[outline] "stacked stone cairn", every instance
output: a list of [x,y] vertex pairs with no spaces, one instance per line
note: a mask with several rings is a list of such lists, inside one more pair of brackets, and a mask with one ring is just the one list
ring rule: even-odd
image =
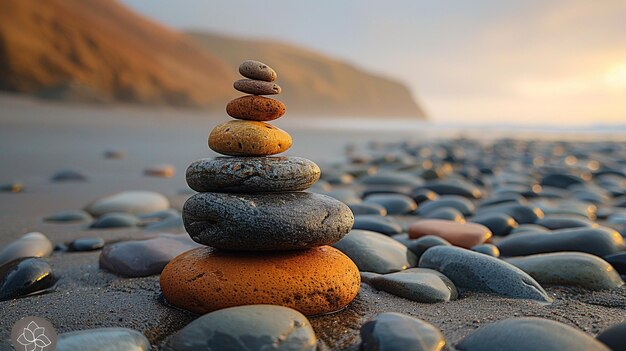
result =
[[281,93],[281,88],[273,82],[277,77],[275,70],[260,62],[249,60],[240,64],[239,71],[246,78],[233,83],[236,90],[249,94],[229,101],[226,112],[236,119],[219,125],[210,132],[208,143],[212,150],[226,156],[195,161],[187,169],[186,178],[189,186],[199,192],[188,199],[183,208],[183,217],[185,228],[194,241],[206,246],[187,251],[172,260],[162,272],[160,282],[163,295],[170,304],[201,314],[228,307],[256,304],[280,305],[293,308],[307,315],[324,314],[342,309],[356,297],[360,286],[359,268],[345,255],[329,245],[338,241],[350,231],[354,221],[353,214],[345,204],[328,196],[306,192],[320,177],[320,169],[314,162],[300,157],[271,156],[290,149],[293,140],[288,133],[266,122],[282,117],[286,109],[282,102],[262,96]]

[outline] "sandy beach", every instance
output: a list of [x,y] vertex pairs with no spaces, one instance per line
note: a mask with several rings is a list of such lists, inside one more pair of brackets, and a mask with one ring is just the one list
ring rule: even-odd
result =
[[[0,193],[0,248],[30,230],[44,233],[57,245],[79,238],[100,237],[110,242],[154,235],[139,229],[89,230],[85,224],[57,224],[43,222],[42,217],[63,210],[82,209],[90,202],[105,195],[126,190],[152,190],[166,195],[174,207],[180,209],[188,196],[183,172],[189,163],[199,158],[215,156],[206,146],[207,131],[226,118],[218,115],[207,116],[201,111],[156,110],[124,107],[78,105],[70,106],[4,94],[0,99],[0,179],[4,182],[19,180],[25,185],[22,193]],[[53,292],[0,302],[0,350],[10,350],[9,336],[12,325],[23,316],[34,315],[49,319],[59,332],[102,327],[127,327],[145,333],[155,350],[166,350],[168,337],[198,316],[166,305],[160,291],[158,276],[142,278],[124,278],[100,269],[98,265],[99,251],[74,253],[59,251],[46,258],[60,279]],[[363,282],[356,300],[339,313],[309,318],[324,350],[358,350],[359,329],[365,321],[381,312],[402,312],[429,322],[442,331],[451,346],[481,325],[502,319],[520,316],[539,316],[568,324],[593,335],[626,317],[626,288],[596,292],[572,287],[547,287],[548,294],[556,300],[552,305],[479,293],[463,293],[458,300],[435,304],[417,303],[374,289]],[[328,130],[308,128],[304,122],[282,121],[277,124],[292,134],[295,142],[288,154],[306,157],[320,164],[343,159],[346,144],[362,144],[370,140],[393,141],[411,135],[417,138],[434,137],[412,131],[398,132]],[[69,168],[82,170],[90,179],[86,182],[51,183],[49,179],[54,172]],[[146,166],[168,162],[176,167],[177,175],[171,178],[145,177],[142,172]],[[111,148],[127,151],[127,158],[107,161],[102,154]]]

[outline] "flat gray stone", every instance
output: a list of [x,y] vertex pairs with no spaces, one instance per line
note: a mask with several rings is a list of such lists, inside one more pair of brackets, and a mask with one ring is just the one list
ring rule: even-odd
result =
[[271,95],[280,94],[282,89],[279,85],[275,83],[251,79],[242,79],[234,82],[233,87],[237,90],[248,94],[261,95]]
[[335,243],[350,231],[354,221],[352,213],[346,205],[328,196],[304,192],[289,192],[291,193],[256,194],[198,193],[189,198],[183,207],[183,220],[187,231],[196,242],[222,249],[250,251],[285,250],[302,249]]
[[138,226],[140,224],[140,220],[136,216],[126,213],[107,213],[100,217],[93,223],[88,227],[94,229],[119,228],[125,228]]
[[149,191],[126,191],[99,199],[88,205],[85,210],[95,216],[99,216],[113,212],[121,212],[138,215],[165,210],[169,208],[169,202],[167,198],[161,194]]
[[563,252],[559,253],[550,253],[511,258],[506,261],[523,270],[531,276],[541,284],[580,286],[592,290],[613,289],[621,286],[625,284],[620,277],[618,272],[606,261],[596,256],[590,254],[577,252]]
[[162,234],[155,238],[144,240],[134,240],[115,243],[105,246],[102,250],[99,257],[99,263],[100,267],[119,275],[131,277],[140,277],[160,274],[163,269],[173,258],[186,251],[201,246],[193,241],[186,235]]
[[8,262],[18,258],[27,257],[47,257],[52,253],[54,248],[52,243],[44,234],[37,232],[30,232],[22,236],[1,249],[0,250],[0,266],[1,266]]
[[85,211],[79,210],[69,210],[60,212],[44,217],[44,221],[51,222],[73,222],[88,221],[93,219],[91,215]]
[[222,309],[202,316],[190,323],[173,336],[167,343],[172,349],[178,351],[203,351],[216,350],[229,351],[252,350],[291,350],[314,351],[317,346],[317,339],[309,321],[305,316],[295,310],[285,307],[273,305],[249,305]]
[[408,248],[397,241],[385,235],[379,233],[363,230],[351,230],[345,237],[331,246],[338,249],[348,256],[356,264],[360,271],[378,273],[382,274],[400,271],[408,268],[413,267],[417,264],[417,258]]
[[226,157],[208,158],[195,161],[187,168],[186,177],[188,185],[193,189],[199,192],[240,192],[245,193],[301,191],[310,188],[320,177],[320,168],[313,162],[307,159],[298,157],[283,157]]
[[590,351],[611,351],[607,347],[589,335],[577,329],[555,321],[533,317],[523,317],[503,320],[481,327],[461,340],[456,346],[457,351],[499,351],[503,350],[512,351],[545,350]]
[[412,268],[400,272],[375,276],[369,278],[369,284],[379,290],[385,291],[394,295],[418,302],[427,303],[445,302],[456,299],[459,296],[457,290],[453,283],[447,277],[435,270],[420,268]]
[[442,273],[454,283],[457,288],[475,291],[481,291],[509,297],[537,300],[547,302],[553,301],[538,283],[526,273],[514,266],[499,259],[469,250],[451,246],[437,246],[428,249],[421,257],[418,267],[434,269]]
[[247,78],[265,81],[270,82],[274,81],[277,77],[276,72],[272,68],[265,64],[259,61],[253,60],[247,60],[240,64],[239,69],[240,74]]
[[56,347],[56,351],[101,351],[105,350],[110,351],[146,351],[151,350],[151,345],[147,338],[140,332],[126,328],[98,328],[71,332],[59,334]]
[[624,239],[619,233],[611,229],[605,228],[570,228],[546,232],[530,232],[511,234],[499,242],[497,244],[502,256],[522,256],[543,253],[567,251],[573,251],[590,253],[602,257],[624,249]]
[[378,315],[373,319],[365,323],[360,330],[361,341],[360,350],[365,351],[397,351],[401,350],[420,351],[438,351],[443,350],[446,345],[444,337],[440,331],[430,324],[424,321],[404,314],[392,312],[386,312]]

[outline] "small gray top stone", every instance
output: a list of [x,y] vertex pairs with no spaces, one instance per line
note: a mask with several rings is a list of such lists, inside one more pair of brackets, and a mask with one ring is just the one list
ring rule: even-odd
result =
[[276,72],[272,68],[265,64],[261,62],[253,60],[245,60],[239,67],[239,73],[247,78],[265,81],[270,82],[276,80],[277,76]]

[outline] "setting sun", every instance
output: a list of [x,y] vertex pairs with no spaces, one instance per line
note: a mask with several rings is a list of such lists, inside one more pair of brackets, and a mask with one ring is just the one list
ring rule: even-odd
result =
[[607,71],[605,78],[607,84],[611,87],[621,89],[626,87],[626,62],[625,62],[612,67]]

